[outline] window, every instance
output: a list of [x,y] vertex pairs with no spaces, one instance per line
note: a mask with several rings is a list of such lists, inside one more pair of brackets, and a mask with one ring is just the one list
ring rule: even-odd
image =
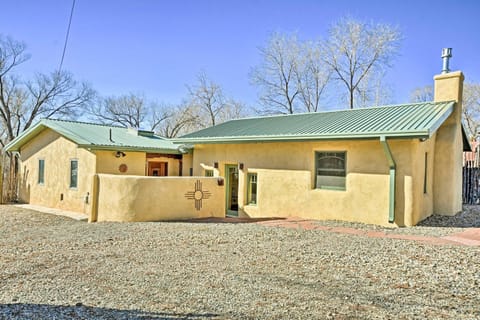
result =
[[248,181],[247,200],[247,204],[252,205],[256,205],[257,203],[257,174],[255,173],[249,173],[247,177]]
[[316,164],[316,188],[345,190],[346,176],[346,152],[315,152]]
[[427,192],[427,180],[428,164],[428,155],[429,154],[425,153],[424,166],[424,194],[428,193]]
[[78,160],[71,160],[70,173],[70,188],[77,188],[78,184]]
[[44,178],[45,164],[45,160],[43,159],[39,159],[39,163],[38,180],[38,184],[44,184]]
[[209,169],[206,169],[205,172],[205,177],[213,177],[214,175],[214,171]]

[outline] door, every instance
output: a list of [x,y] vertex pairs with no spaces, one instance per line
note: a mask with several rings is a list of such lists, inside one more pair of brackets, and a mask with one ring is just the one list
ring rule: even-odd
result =
[[157,162],[149,161],[148,164],[148,175],[151,176],[168,176],[168,163],[166,162]]
[[226,191],[226,212],[227,216],[238,216],[238,165],[225,165]]

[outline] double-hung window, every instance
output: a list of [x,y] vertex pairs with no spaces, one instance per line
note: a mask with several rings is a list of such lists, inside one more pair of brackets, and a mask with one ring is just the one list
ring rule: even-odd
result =
[[70,188],[77,188],[78,186],[78,160],[75,159],[70,161]]
[[315,182],[316,188],[323,189],[330,189],[345,190],[346,186],[346,152],[326,152],[320,151],[315,153],[316,171],[316,177]]
[[248,185],[247,194],[247,204],[250,205],[256,205],[257,203],[257,173],[248,173],[247,180]]

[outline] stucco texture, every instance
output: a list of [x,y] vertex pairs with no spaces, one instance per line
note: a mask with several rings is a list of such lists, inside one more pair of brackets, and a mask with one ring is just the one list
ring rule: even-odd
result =
[[[19,192],[19,197],[22,202],[44,206],[68,210],[89,214],[90,210],[92,187],[92,177],[95,172],[95,155],[86,149],[77,148],[76,144],[66,139],[50,129],[46,129],[21,148]],[[75,159],[78,160],[78,184],[77,188],[70,188],[70,161]],[[40,159],[45,160],[44,179],[44,184],[38,184],[39,164]]]
[[[317,219],[334,219],[360,222],[391,226],[388,222],[389,190],[389,166],[380,141],[376,140],[360,140],[354,141],[299,142],[239,144],[196,145],[193,156],[194,174],[202,174],[205,167],[211,167],[215,161],[219,163],[219,175],[223,177],[226,164],[244,164],[244,169],[239,171],[239,215],[251,217],[281,217],[296,216]],[[432,165],[427,166],[427,193],[423,192],[425,168],[424,164],[425,152],[433,154],[434,141],[430,139],[424,142],[410,140],[389,140],[388,142],[397,165],[395,199],[395,225],[412,225],[432,213],[431,187],[433,182]],[[315,151],[345,151],[347,160],[346,190],[315,189]],[[246,205],[247,177],[248,172],[256,172],[258,177],[257,205]],[[429,163],[434,164],[430,158]]]
[[96,178],[95,189],[98,201],[95,205],[89,221],[144,221],[177,220],[193,218],[218,217],[225,217],[224,186],[218,184],[217,178],[191,177],[147,177],[98,174]]

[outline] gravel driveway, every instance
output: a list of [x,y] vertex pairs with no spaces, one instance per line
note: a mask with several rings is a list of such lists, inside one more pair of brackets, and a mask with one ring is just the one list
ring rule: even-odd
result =
[[[480,247],[430,245],[412,241],[367,237],[321,231],[269,227],[256,224],[174,223],[87,223],[8,206],[0,206],[0,319],[289,319],[480,319]],[[401,232],[417,232],[415,228],[403,228]],[[441,234],[444,226],[436,227]]]

